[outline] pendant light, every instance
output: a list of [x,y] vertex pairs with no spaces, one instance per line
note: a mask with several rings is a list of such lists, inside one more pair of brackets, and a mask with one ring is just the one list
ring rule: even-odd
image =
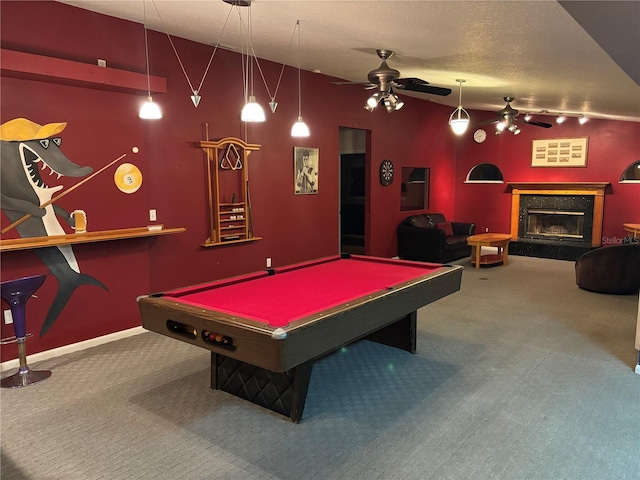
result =
[[246,122],[265,122],[265,113],[261,106],[258,104],[254,95],[253,86],[253,58],[251,42],[252,36],[251,2],[246,2],[248,5],[248,35],[247,58],[245,92],[245,98],[247,97],[249,90],[249,81],[251,85],[251,92],[241,112],[241,121]]
[[147,98],[145,102],[141,107],[139,111],[139,118],[144,119],[162,119],[162,112],[158,104],[153,102],[150,90],[150,79],[149,62],[148,41],[146,25],[146,2],[143,0],[143,14],[145,49],[146,68],[147,80]]
[[460,79],[455,80],[460,84],[459,91],[459,105],[450,116],[449,120],[449,124],[456,135],[460,135],[464,134],[467,129],[470,122],[470,117],[467,111],[462,107],[461,96],[462,83],[466,82],[466,80]]
[[301,89],[300,46],[300,20],[297,20],[296,24],[298,29],[298,114],[297,121],[293,125],[291,131],[291,137],[310,137],[310,132],[308,126],[304,122],[302,118],[301,111]]

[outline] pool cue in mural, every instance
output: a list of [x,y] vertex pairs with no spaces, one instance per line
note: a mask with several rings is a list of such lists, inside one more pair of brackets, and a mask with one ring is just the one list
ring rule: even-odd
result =
[[[79,187],[125,157],[127,154],[125,153],[83,180],[79,182],[60,194],[52,198],[48,201],[41,205],[40,208],[42,209],[55,202],[63,197],[67,194]],[[22,223],[32,216],[29,214],[27,214],[22,217],[0,231],[0,234],[4,234]]]

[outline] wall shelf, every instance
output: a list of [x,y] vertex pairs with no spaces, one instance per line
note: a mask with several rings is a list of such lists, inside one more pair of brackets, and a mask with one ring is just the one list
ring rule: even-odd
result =
[[[139,94],[147,94],[147,74],[139,73],[107,67],[33,54],[4,49],[0,49],[1,60],[1,76],[30,80],[42,81],[51,83]],[[166,93],[166,81],[165,77],[150,76],[149,80],[151,93]]]
[[186,232],[186,228],[165,228],[160,225],[156,225],[162,228],[150,230],[148,227],[141,227],[100,231],[72,234],[41,237],[32,237],[4,240],[0,240],[0,252],[4,252],[29,249],[68,245],[134,238],[156,236]]

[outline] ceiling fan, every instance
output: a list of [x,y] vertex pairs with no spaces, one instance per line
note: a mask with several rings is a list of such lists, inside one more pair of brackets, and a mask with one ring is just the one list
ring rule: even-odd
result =
[[[506,103],[505,107],[497,112],[497,118],[485,123],[497,123],[497,127],[496,136],[506,130],[516,135],[520,133],[520,130],[516,122],[519,112],[518,110],[510,106],[514,99],[513,97],[503,97],[503,99]],[[552,124],[544,122],[534,121],[526,117],[522,120],[527,124],[544,128],[548,128],[552,127]]]
[[381,65],[377,68],[370,71],[367,77],[369,82],[333,82],[339,85],[350,84],[364,84],[366,89],[374,89],[378,90],[369,99],[365,108],[370,111],[373,111],[379,102],[383,102],[388,112],[395,111],[402,107],[405,104],[393,93],[393,89],[411,91],[442,96],[446,96],[450,94],[452,90],[448,88],[433,86],[424,80],[417,78],[400,78],[400,72],[388,66],[387,61],[395,52],[387,49],[377,49],[376,53],[382,60]]

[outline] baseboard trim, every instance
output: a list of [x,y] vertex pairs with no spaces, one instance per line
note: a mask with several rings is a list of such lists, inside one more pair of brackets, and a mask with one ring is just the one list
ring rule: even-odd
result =
[[[27,364],[35,363],[62,355],[79,351],[143,333],[149,331],[140,326],[129,329],[98,337],[68,345],[41,352],[31,355],[27,355]],[[0,372],[18,368],[20,364],[18,358],[0,363]],[[28,340],[27,342],[27,350],[28,348]]]

